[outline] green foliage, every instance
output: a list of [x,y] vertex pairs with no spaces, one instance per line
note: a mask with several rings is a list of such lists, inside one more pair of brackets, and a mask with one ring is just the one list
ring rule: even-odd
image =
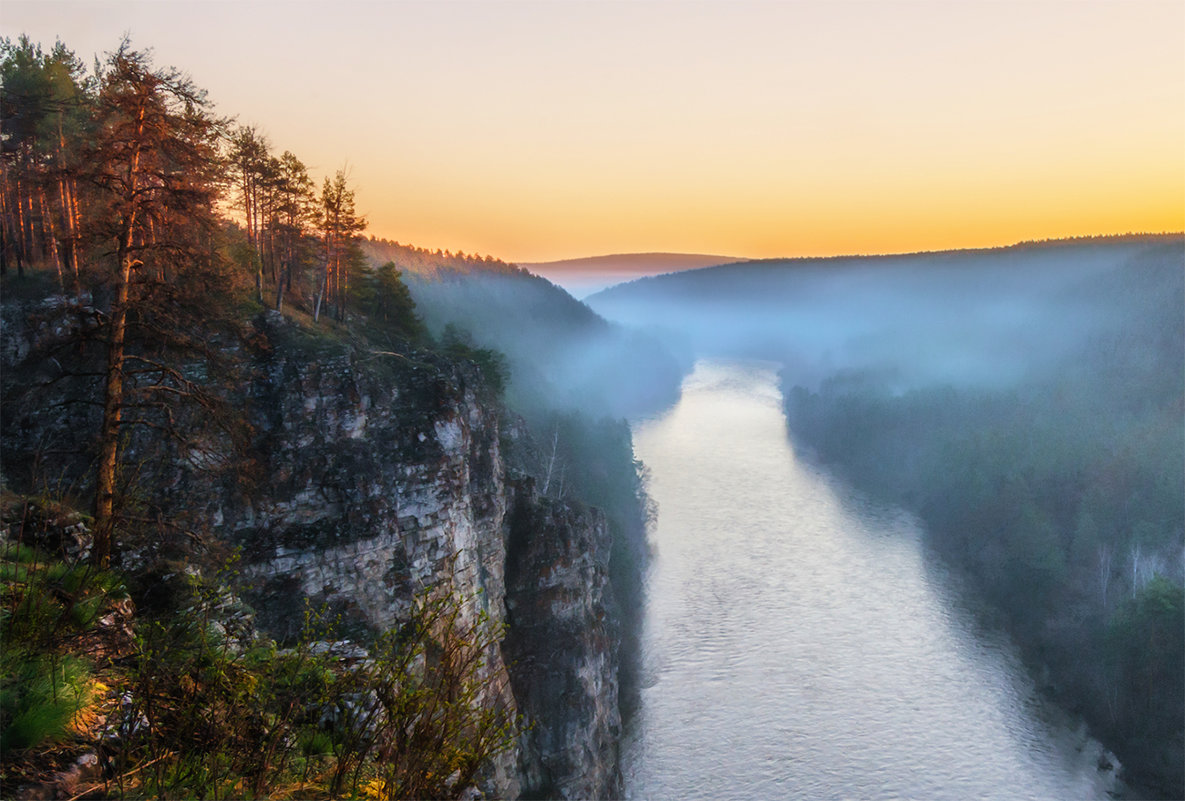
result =
[[42,560],[43,556],[33,547],[22,543],[11,543],[4,548],[1,557],[4,561],[0,564],[7,565],[11,563],[24,564],[35,563]]
[[487,385],[494,395],[500,396],[504,393],[509,376],[509,369],[505,356],[499,351],[475,346],[469,332],[450,323],[445,329],[441,337],[441,349],[443,353],[455,359],[470,361],[478,367]]
[[91,701],[90,672],[83,661],[74,657],[31,652],[23,647],[7,645],[0,658],[0,752],[5,753],[59,741],[67,736],[67,724]]
[[132,582],[145,597],[133,639],[117,655],[104,647],[99,615],[125,597],[124,580],[113,572],[47,558],[32,548],[7,547],[0,562],[4,647],[0,655],[0,738],[5,759],[36,757],[43,749],[96,735],[74,726],[76,719],[103,720],[112,738],[104,743],[120,797],[264,798],[279,795],[402,798],[453,797],[478,778],[494,756],[512,746],[521,728],[507,705],[510,695],[484,660],[504,634],[444,586],[419,594],[405,623],[377,637],[364,658],[343,655],[333,641],[334,624],[309,611],[296,646],[283,650],[235,621],[245,609],[226,588],[227,572],[212,580],[174,563]]
[[338,707],[336,767],[331,788],[335,794],[348,785],[356,792],[366,763],[374,764],[375,789],[381,798],[454,798],[460,790],[472,783],[490,757],[510,747],[519,732],[519,724],[503,705],[504,689],[484,677],[485,653],[503,636],[490,628],[484,613],[470,623],[455,593],[429,590],[416,600],[414,617],[403,626],[380,635],[371,650],[372,659],[349,670],[341,677],[351,696],[363,701]]
[[415,310],[415,303],[395,263],[389,261],[372,270],[365,270],[361,272],[352,288],[354,304],[371,317],[371,322],[376,324],[382,329],[402,338],[414,341],[422,340],[427,333]]
[[93,625],[108,600],[122,597],[123,587],[117,576],[85,564],[51,561],[35,549],[23,544],[8,544],[0,553],[0,634],[4,640],[0,658],[0,748],[5,753],[58,742],[67,736],[67,723],[93,699],[90,690],[91,671],[86,661],[68,651]]
[[[1007,390],[932,388],[893,395],[873,382],[823,385],[817,393],[796,387],[786,393],[788,419],[797,438],[840,467],[863,488],[914,508],[924,519],[930,543],[965,570],[979,590],[1000,611],[1029,659],[1047,666],[1067,701],[1084,712],[1128,765],[1175,794],[1182,785],[1181,748],[1185,718],[1182,598],[1180,555],[1185,546],[1185,479],[1182,475],[1185,431],[1181,416],[1182,383],[1166,384],[1161,371],[1147,370],[1141,354],[1117,360],[1106,350],[1084,354],[1075,369],[1025,382]],[[1164,363],[1181,361],[1180,341],[1165,347]],[[1157,325],[1141,319],[1138,325],[1158,332]]]
[[322,637],[331,635],[332,626],[316,615],[307,614],[304,634],[294,648],[279,651],[272,642],[237,643],[218,619],[221,589],[195,579],[196,606],[142,626],[122,712],[124,719],[144,721],[132,727],[116,759],[121,774],[146,767],[142,794],[169,797],[268,797],[294,786],[314,795],[355,796],[364,786],[384,798],[452,797],[470,783],[494,755],[511,746],[519,728],[502,704],[500,691],[484,671],[484,655],[501,635],[483,618],[467,622],[459,597],[443,590],[421,594],[407,623],[378,637],[365,660],[342,659]]
[[111,600],[118,600],[127,596],[122,580],[114,573],[98,569],[87,563],[65,563],[58,561],[47,561],[29,546],[13,546],[6,550],[0,564],[0,629],[7,645],[16,648],[26,647],[36,651],[47,650],[83,633],[93,625],[103,607]]
[[1185,662],[1185,594],[1181,586],[1157,576],[1124,603],[1105,627],[1104,663],[1107,673],[1104,693],[1110,702],[1111,726],[1128,742],[1134,745],[1128,756],[1129,767],[1149,776],[1180,777],[1185,773],[1185,734],[1182,730],[1181,710],[1185,707],[1185,685],[1182,681],[1182,666]]
[[[1122,606],[1109,623],[1107,635],[1119,671],[1133,676],[1129,684],[1144,685],[1149,692],[1137,694],[1150,701],[1161,687],[1180,696],[1182,691],[1178,667],[1185,662],[1185,598],[1180,587],[1159,576],[1154,578]],[[1156,714],[1161,704],[1154,703],[1145,706],[1145,714]]]

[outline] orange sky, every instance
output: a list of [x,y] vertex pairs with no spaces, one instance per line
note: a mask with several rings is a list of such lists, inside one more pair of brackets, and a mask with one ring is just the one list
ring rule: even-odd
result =
[[224,112],[263,128],[277,150],[291,149],[320,176],[348,163],[371,233],[404,242],[531,261],[630,251],[682,251],[754,257],[893,252],[998,245],[1033,238],[1185,229],[1185,2],[1063,2],[914,2],[459,2],[64,2],[7,0],[0,9],[0,29],[6,37],[25,32],[48,46],[58,36],[88,62],[130,30],[135,46],[154,46],[158,62],[188,71]]

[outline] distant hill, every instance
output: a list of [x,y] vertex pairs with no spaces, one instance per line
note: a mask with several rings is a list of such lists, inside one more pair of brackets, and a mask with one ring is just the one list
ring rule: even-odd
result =
[[[1090,238],[1021,244],[1004,248],[868,257],[807,258],[742,262],[637,279],[588,296],[584,301],[607,320],[651,329],[675,352],[688,349],[700,356],[720,355],[770,359],[792,366],[805,386],[840,369],[863,369],[872,364],[898,372],[906,386],[916,380],[1004,380],[1047,360],[1057,359],[1112,324],[1124,299],[1145,281],[1164,281],[1166,301],[1180,305],[1172,274],[1180,269],[1185,239],[1178,234]],[[1141,293],[1142,303],[1158,293]]]
[[537,275],[542,276],[563,287],[577,297],[581,297],[609,286],[636,278],[737,262],[743,260],[735,257],[705,254],[661,253],[634,253],[630,254],[617,254],[544,262],[522,262],[519,266]]
[[392,260],[402,273],[420,315],[434,337],[441,338],[450,325],[465,332],[477,346],[496,349],[506,355],[510,369],[508,399],[517,410],[529,416],[544,409],[582,411],[594,416],[624,417],[662,407],[674,399],[689,364],[669,352],[652,336],[609,322],[549,280],[492,257],[435,251],[373,238],[362,242],[362,250],[372,267]]
[[704,254],[662,253],[634,253],[630,254],[617,254],[544,262],[522,262],[518,265],[533,272],[542,271],[561,273],[586,271],[617,272],[646,275],[724,264],[744,260],[734,257]]

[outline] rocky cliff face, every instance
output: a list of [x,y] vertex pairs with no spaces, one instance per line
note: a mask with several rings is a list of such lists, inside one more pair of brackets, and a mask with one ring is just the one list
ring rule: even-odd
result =
[[[530,728],[488,778],[486,791],[498,796],[591,798],[621,795],[616,746],[621,724],[617,713],[618,625],[607,573],[610,538],[603,519],[596,511],[540,498],[531,480],[507,467],[502,440],[523,435],[504,430],[498,405],[482,397],[477,373],[449,361],[367,352],[311,342],[295,326],[274,315],[258,322],[254,345],[237,361],[246,368],[239,397],[251,426],[256,463],[253,479],[210,479],[201,469],[201,453],[151,467],[163,495],[185,500],[188,519],[206,522],[214,538],[241,547],[240,591],[257,611],[259,625],[279,637],[298,633],[307,599],[341,616],[347,635],[387,629],[405,619],[416,591],[448,582],[463,599],[467,618],[509,633],[486,655],[490,700],[516,709]],[[4,349],[13,360],[38,351],[36,341]],[[10,426],[5,445],[22,447]]]
[[401,620],[416,589],[449,581],[467,602],[472,620],[483,610],[491,627],[509,626],[506,639],[487,656],[486,668],[502,702],[516,707],[530,728],[490,781],[494,794],[578,798],[609,797],[621,794],[616,746],[621,727],[617,709],[617,634],[607,569],[610,541],[603,518],[593,511],[541,499],[528,478],[512,477],[503,456],[499,411],[478,397],[475,377],[453,367],[403,364],[399,356],[354,354],[313,361],[296,358],[275,329],[264,332],[276,345],[259,360],[250,396],[252,423],[260,434],[265,481],[257,493],[228,493],[210,513],[244,549],[243,576],[264,625],[281,632],[302,618],[294,605],[307,598],[341,611],[348,622],[363,629],[385,629]]
[[603,515],[548,501],[541,501],[529,483],[514,490],[509,523],[509,549],[506,575],[509,633],[503,649],[512,666],[511,679],[515,695],[526,709],[551,710],[553,723],[529,731],[520,766],[528,793],[545,798],[621,797],[618,749],[621,721],[618,702],[618,652],[620,625],[609,582],[610,541]]

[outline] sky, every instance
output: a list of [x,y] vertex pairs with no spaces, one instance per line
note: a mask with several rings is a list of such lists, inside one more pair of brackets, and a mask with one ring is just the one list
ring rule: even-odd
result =
[[0,8],[0,35],[26,34],[48,47],[58,38],[89,63],[129,33],[134,47],[152,47],[157,65],[178,67],[207,90],[218,111],[263,130],[277,154],[290,149],[321,177],[346,166],[373,235],[412,244],[531,262],[613,253],[673,251],[756,257],[891,253],[994,245],[1068,236],[1185,230],[1185,1],[965,0],[958,2],[731,2],[588,0],[441,2],[210,0],[133,2],[4,0]]

